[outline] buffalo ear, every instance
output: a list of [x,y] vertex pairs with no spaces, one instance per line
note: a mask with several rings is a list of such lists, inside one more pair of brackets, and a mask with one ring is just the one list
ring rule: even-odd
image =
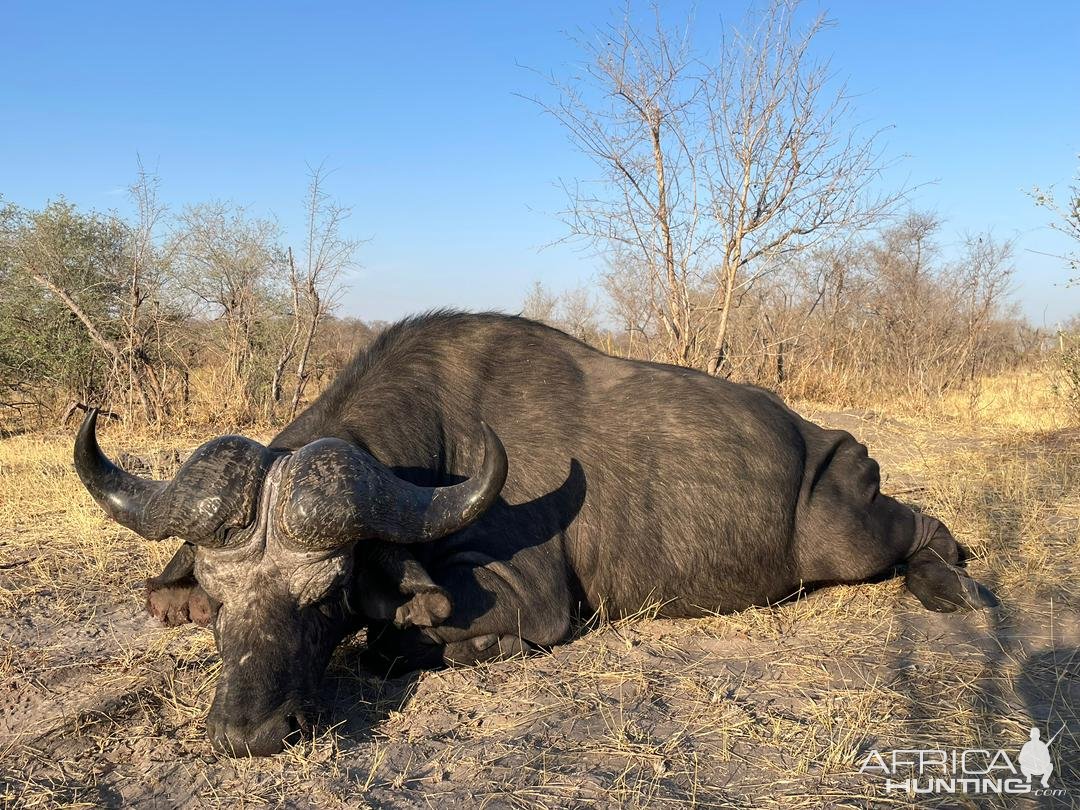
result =
[[195,558],[196,554],[194,545],[185,541],[178,549],[160,574],[147,580],[147,588],[159,588],[178,584],[187,580],[194,580]]
[[146,579],[146,611],[167,626],[176,626],[190,622],[206,626],[212,622],[220,605],[201,588],[194,575],[195,547],[189,543],[183,543],[160,575]]
[[166,627],[173,627],[191,622],[204,626],[211,625],[221,605],[206,593],[194,578],[166,586],[152,586],[153,579],[147,580],[146,597],[146,610]]

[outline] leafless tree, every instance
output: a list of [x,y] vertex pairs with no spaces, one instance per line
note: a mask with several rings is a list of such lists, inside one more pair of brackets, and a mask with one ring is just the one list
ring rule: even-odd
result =
[[[128,249],[126,253],[128,298],[124,322],[124,353],[127,367],[128,391],[135,389],[140,395],[148,418],[160,419],[168,408],[165,382],[162,377],[168,366],[159,374],[151,353],[160,356],[171,349],[173,314],[169,305],[165,288],[172,259],[170,250],[162,246],[157,236],[167,212],[158,199],[159,178],[145,169],[140,157],[136,181],[128,189],[136,210],[135,220],[128,227]],[[145,386],[133,382],[145,374]]]
[[593,291],[584,285],[565,291],[558,295],[552,294],[540,281],[535,281],[525,297],[522,307],[522,316],[556,327],[581,340],[595,344],[598,340],[601,329],[599,320],[600,312],[600,305]]
[[700,331],[693,321],[693,289],[701,278],[708,253],[708,235],[700,230],[706,211],[697,165],[701,150],[692,114],[701,104],[701,89],[688,39],[664,31],[657,9],[654,26],[647,31],[639,30],[629,19],[581,43],[586,56],[582,79],[551,80],[560,96],[557,102],[536,101],[565,127],[573,143],[597,165],[602,175],[597,183],[564,183],[570,204],[563,216],[571,235],[589,240],[600,249],[620,249],[633,253],[657,295],[647,303],[666,336],[666,360],[690,363]]
[[1078,176],[1077,183],[1071,186],[1065,196],[1064,202],[1055,196],[1053,189],[1034,188],[1031,194],[1037,205],[1048,209],[1056,217],[1050,226],[1065,236],[1072,244],[1072,249],[1057,257],[1063,260],[1075,275],[1069,280],[1069,284],[1080,284],[1080,176]]
[[650,347],[656,325],[654,315],[660,309],[656,306],[657,294],[653,286],[654,277],[642,263],[636,253],[629,251],[616,251],[609,257],[607,270],[601,274],[601,284],[609,303],[609,313],[617,326],[621,337],[625,342],[624,350],[629,357],[640,353],[651,355]]
[[991,348],[985,339],[1009,291],[1013,270],[1011,263],[1013,252],[1012,241],[996,241],[990,233],[965,236],[963,254],[953,271],[958,295],[959,314],[963,321],[963,338],[960,350],[956,355],[954,376],[958,378],[966,377],[972,392]]
[[177,243],[179,283],[192,299],[192,309],[195,314],[214,318],[221,326],[221,340],[214,343],[224,350],[224,364],[230,376],[228,384],[243,400],[243,405],[249,409],[255,405],[255,379],[253,368],[265,342],[262,333],[278,311],[285,292],[282,281],[288,274],[283,269],[283,252],[280,248],[280,231],[276,222],[251,216],[241,207],[219,202],[192,206],[180,218],[181,229]]
[[880,221],[902,198],[902,193],[873,193],[872,186],[884,166],[876,132],[862,137],[852,122],[852,107],[845,88],[832,88],[829,64],[813,62],[809,49],[827,21],[820,16],[801,32],[795,26],[796,0],[773,0],[760,16],[749,21],[746,29],[725,39],[717,65],[704,76],[709,151],[703,172],[709,185],[710,214],[716,219],[721,250],[716,272],[719,318],[706,368],[715,375],[722,366],[734,292],[770,271],[776,259],[821,244],[836,235],[864,229]]
[[579,339],[593,344],[597,343],[600,330],[599,317],[600,307],[593,292],[584,285],[566,291],[560,296],[557,323],[566,332]]
[[297,272],[291,250],[289,254],[289,276],[293,299],[294,329],[299,341],[289,345],[289,352],[295,351],[297,357],[296,378],[289,414],[294,417],[310,376],[309,364],[312,346],[323,319],[335,307],[341,291],[342,274],[354,264],[354,258],[361,242],[345,238],[340,230],[352,211],[332,200],[324,189],[325,171],[320,167],[311,170],[306,201],[306,227],[305,250],[301,272]]
[[567,130],[573,142],[604,171],[599,183],[566,185],[571,203],[564,216],[571,236],[584,237],[603,248],[633,252],[638,262],[620,266],[646,270],[654,296],[648,303],[667,336],[666,359],[685,364],[702,363],[711,374],[722,368],[729,325],[742,293],[775,267],[777,259],[876,223],[902,199],[902,193],[875,194],[871,189],[885,165],[875,131],[861,136],[853,122],[849,95],[831,81],[828,64],[813,62],[809,47],[827,23],[819,17],[804,30],[795,28],[796,0],[774,0],[760,13],[751,16],[742,32],[728,34],[715,61],[702,59],[690,44],[689,27],[666,30],[657,11],[648,29],[636,25],[628,13],[621,24],[584,43],[588,60],[581,80],[554,81],[560,95],[557,103],[540,102]]
[[303,309],[301,298],[303,287],[298,274],[292,249],[288,247],[286,254],[289,294],[291,302],[291,315],[289,329],[283,340],[274,369],[271,385],[271,402],[276,405],[282,400],[284,388],[284,381],[289,365],[294,360],[304,326]]
[[536,280],[525,296],[522,306],[522,315],[527,318],[549,324],[554,324],[556,320],[555,312],[558,305],[558,296],[550,293],[542,282]]

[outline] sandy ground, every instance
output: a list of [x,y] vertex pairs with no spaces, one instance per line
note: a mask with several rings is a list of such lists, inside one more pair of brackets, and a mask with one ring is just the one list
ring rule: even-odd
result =
[[[866,413],[807,413],[824,423],[845,427],[870,444],[887,475],[885,489],[935,509],[980,556],[969,568],[1002,597],[1002,607],[970,615],[924,612],[897,580],[817,591],[779,607],[687,622],[640,618],[590,629],[550,653],[477,667],[420,673],[388,681],[358,668],[362,638],[339,650],[323,687],[330,727],[311,742],[264,761],[217,757],[206,740],[204,722],[218,665],[209,631],[190,626],[165,631],[141,611],[141,578],[157,571],[81,571],[87,552],[47,533],[48,514],[0,525],[0,594],[5,595],[0,656],[0,802],[3,806],[576,807],[1080,807],[1080,605],[1078,601],[1080,513],[1074,475],[1036,487],[1048,453],[1073,452],[1077,436],[1061,434],[1036,442],[937,431]],[[915,796],[886,791],[882,777],[858,771],[868,752],[918,748],[1019,750],[1033,722],[1052,734],[1065,725],[1053,748],[1055,795],[1034,797]],[[78,510],[89,534],[104,527],[86,499],[74,498],[63,510]],[[55,570],[87,584],[83,589],[43,576],[34,545]],[[964,476],[979,459],[996,485],[976,490]],[[61,462],[45,457],[42,475],[67,481]],[[136,544],[132,535],[117,533],[115,543]]]

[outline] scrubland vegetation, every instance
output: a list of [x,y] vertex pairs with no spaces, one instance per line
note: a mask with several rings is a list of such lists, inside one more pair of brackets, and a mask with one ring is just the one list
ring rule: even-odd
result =
[[[566,238],[594,249],[600,270],[594,286],[554,293],[539,281],[523,293],[522,314],[548,321],[610,353],[686,365],[727,378],[767,386],[790,398],[846,405],[904,407],[925,413],[966,398],[971,418],[985,405],[984,379],[1034,373],[1075,415],[1080,406],[1080,315],[1050,327],[1027,324],[1010,295],[1022,263],[1011,242],[992,233],[953,233],[945,215],[911,208],[911,187],[882,190],[882,172],[892,166],[877,131],[863,131],[846,88],[810,53],[824,20],[797,29],[792,3],[774,2],[731,34],[712,61],[702,59],[687,32],[622,25],[586,42],[583,68],[571,78],[556,78],[536,102],[595,165],[598,175],[567,183]],[[361,258],[362,244],[347,237],[349,210],[329,195],[325,171],[313,170],[303,208],[305,229],[291,244],[273,219],[259,218],[237,204],[210,201],[170,212],[158,200],[158,178],[140,169],[129,191],[130,215],[80,210],[60,198],[39,211],[0,206],[0,414],[8,424],[50,425],[74,403],[102,405],[134,428],[185,425],[249,426],[285,420],[382,326],[354,321],[335,309],[349,270]],[[1080,190],[1032,191],[1032,204],[1044,207],[1051,225],[1080,242]],[[1062,284],[1077,272],[1076,252],[1062,257]]]
[[[284,243],[273,221],[253,219],[241,208],[219,203],[195,206],[168,220],[154,202],[155,179],[143,175],[132,190],[150,219],[128,221],[116,214],[79,211],[62,200],[34,212],[7,206],[0,214],[0,275],[5,293],[0,303],[0,417],[9,431],[51,426],[83,404],[102,406],[133,431],[168,432],[179,426],[236,428],[283,423],[384,326],[335,314],[335,300],[359,246],[341,237],[340,223],[348,211],[328,202],[317,175],[312,177],[309,241],[296,252]],[[733,299],[716,375],[773,389],[788,398],[977,419],[987,408],[1000,410],[1005,381],[1046,394],[1040,409],[1024,418],[1050,427],[1063,426],[1080,417],[1080,315],[1052,329],[1031,326],[1019,314],[1009,294],[1016,267],[1010,244],[986,235],[966,239],[959,258],[944,258],[945,225],[935,216],[912,211],[834,247],[805,250],[777,260],[743,285]],[[617,260],[603,275],[600,288],[552,293],[539,281],[524,293],[521,314],[553,324],[611,354],[707,368],[711,361],[704,340],[718,317],[709,302],[721,292],[703,276],[678,294],[689,301],[690,344],[674,343],[663,325],[666,304],[644,268]]]

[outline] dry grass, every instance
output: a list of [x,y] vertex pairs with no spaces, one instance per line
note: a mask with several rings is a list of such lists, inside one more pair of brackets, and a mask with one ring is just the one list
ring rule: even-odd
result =
[[[857,762],[871,749],[934,747],[1018,749],[1030,723],[1068,726],[1057,744],[1055,784],[1072,792],[1038,806],[1069,806],[1080,798],[1080,434],[1044,414],[1029,413],[1032,386],[986,385],[974,416],[946,403],[903,422],[876,414],[804,412],[863,437],[890,476],[885,487],[942,517],[977,556],[970,568],[1003,598],[996,611],[956,616],[925,613],[898,581],[821,590],[772,609],[679,622],[642,617],[604,624],[545,655],[386,681],[359,669],[353,644],[335,656],[324,691],[335,727],[275,758],[251,761],[217,758],[205,740],[203,722],[217,673],[211,634],[192,627],[162,631],[141,615],[141,579],[163,565],[172,547],[143,542],[104,519],[88,500],[70,468],[70,435],[23,435],[0,441],[0,600],[4,613],[0,671],[0,805],[26,807],[122,805],[136,802],[217,807],[305,806],[692,807],[814,807],[944,806],[941,798],[885,795],[880,779],[858,773]],[[114,431],[103,442],[146,451],[198,444],[199,436],[126,436]],[[1017,806],[1006,799],[952,800],[951,806]]]
[[947,418],[960,419],[981,427],[993,426],[1030,432],[1045,432],[1066,429],[1072,425],[1077,415],[1075,410],[1061,392],[1061,369],[1048,365],[1039,369],[1014,370],[979,380],[970,390],[949,392],[937,406],[938,413]]
[[[1053,432],[1077,427],[1078,414],[1074,405],[1063,392],[1062,369],[1049,362],[1041,366],[1012,370],[978,380],[972,385],[947,391],[942,397],[930,399],[896,394],[894,389],[883,391],[880,395],[868,397],[857,410],[868,409],[877,413],[905,419],[908,423],[939,430],[945,425],[953,426],[961,433],[1012,432],[1026,434]],[[838,405],[829,398],[817,399],[811,397],[801,400],[803,410],[829,412]],[[823,383],[821,390],[827,393],[833,390],[832,386]]]

